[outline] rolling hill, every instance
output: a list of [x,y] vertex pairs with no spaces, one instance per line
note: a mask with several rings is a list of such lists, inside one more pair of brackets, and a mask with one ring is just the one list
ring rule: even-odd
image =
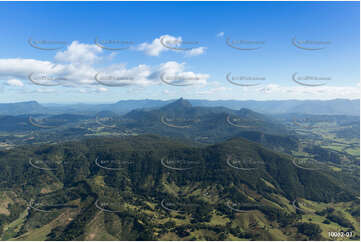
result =
[[[216,144],[203,147],[194,146],[155,135],[147,135],[127,138],[95,138],[52,145],[23,146],[0,154],[0,191],[2,195],[0,206],[8,215],[0,215],[0,235],[2,239],[28,240],[98,240],[102,239],[119,240],[162,240],[166,239],[187,240],[197,239],[206,240],[248,239],[267,240],[294,240],[325,239],[324,232],[336,225],[354,231],[355,236],[359,236],[359,218],[355,210],[358,203],[359,192],[353,190],[342,178],[340,173],[336,173],[331,169],[313,170],[301,169],[295,165],[290,156],[274,152],[254,143],[241,138],[235,138]],[[348,214],[346,219],[339,221],[340,213]],[[330,221],[330,225],[319,223],[318,219]],[[313,219],[306,222],[302,219],[311,214]],[[355,209],[345,210],[346,203]],[[325,208],[331,208],[325,212]]]

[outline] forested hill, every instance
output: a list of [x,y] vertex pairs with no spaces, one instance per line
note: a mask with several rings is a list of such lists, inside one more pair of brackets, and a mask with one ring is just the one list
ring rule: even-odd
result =
[[[24,219],[23,224],[14,237],[28,236],[34,230],[45,225],[53,227],[45,237],[53,240],[62,239],[69,240],[84,239],[84,234],[101,210],[122,214],[120,222],[125,227],[124,217],[131,225],[129,234],[118,234],[110,228],[103,228],[118,239],[155,239],[158,235],[154,219],[170,211],[164,208],[164,201],[168,201],[166,208],[176,211],[181,210],[187,214],[183,219],[191,218],[195,229],[216,216],[232,217],[234,211],[257,211],[265,216],[269,222],[276,221],[286,227],[294,225],[298,212],[292,205],[301,198],[317,202],[348,202],[357,201],[357,194],[351,191],[350,186],[341,175],[325,167],[321,169],[304,169],[296,165],[290,157],[269,150],[257,144],[241,138],[237,138],[206,147],[194,147],[158,136],[147,135],[127,138],[95,138],[54,145],[37,145],[16,148],[0,154],[0,187],[10,199],[10,216],[1,216],[2,224],[15,218],[25,211],[29,212]],[[57,226],[51,221],[61,214],[72,217],[72,222]],[[237,207],[229,208],[229,203]],[[184,204],[194,204],[189,208]],[[29,203],[36,205],[28,207]]]

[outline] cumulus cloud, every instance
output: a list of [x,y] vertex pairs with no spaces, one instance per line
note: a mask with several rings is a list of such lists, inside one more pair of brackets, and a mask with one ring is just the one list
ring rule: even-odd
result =
[[0,59],[0,77],[10,80],[15,78],[18,79],[27,80],[31,79],[39,85],[48,86],[53,86],[60,85],[69,86],[83,84],[87,84],[94,83],[94,76],[97,71],[93,67],[89,65],[62,64],[56,64],[49,61],[41,61],[33,59],[24,59],[17,58],[13,59]]
[[166,72],[168,74],[173,74],[181,72],[185,69],[185,63],[180,63],[173,61],[168,61],[170,62],[162,63],[159,67],[159,72]]
[[204,53],[206,49],[205,47],[197,47],[183,46],[184,44],[182,37],[176,37],[169,35],[163,35],[158,38],[154,39],[151,43],[147,43],[147,42],[141,44],[134,48],[133,49],[140,51],[142,51],[148,55],[151,56],[158,56],[163,52],[171,51],[181,53],[179,52],[183,53],[188,56],[193,56],[200,55]]
[[96,77],[96,81],[104,85],[113,86],[146,86],[159,84],[161,79],[163,76],[170,77],[169,83],[180,82],[185,85],[190,85],[205,84],[210,75],[185,71],[185,63],[180,63],[172,61],[163,63],[158,66],[139,65],[135,67],[127,69],[125,65],[114,65],[108,68],[103,71],[98,73]]
[[164,63],[160,65],[159,69],[152,75],[156,74],[164,82],[171,85],[179,85],[183,86],[194,85],[205,85],[210,77],[210,75],[206,74],[197,73],[191,72],[186,72],[185,69],[185,63],[180,63],[172,61],[170,62]]
[[224,36],[224,32],[221,32],[217,34],[217,38],[218,36],[219,38]]
[[60,78],[64,77],[67,81],[62,82],[64,86],[71,86],[86,85],[90,85],[95,83],[94,77],[98,71],[97,70],[97,69],[90,65],[80,65],[68,64],[62,71],[58,73],[56,73]]
[[[187,80],[187,84],[205,84],[209,77],[207,74],[195,73],[189,71],[185,71],[185,63],[179,63],[174,61],[163,63],[157,66],[153,66],[142,64],[130,68],[123,64],[114,64],[108,67],[96,68],[94,62],[99,59],[102,52],[101,48],[93,45],[82,44],[74,40],[66,50],[56,53],[54,59],[63,62],[61,64],[49,61],[43,61],[32,59],[23,59],[19,58],[7,59],[0,59],[0,76],[8,85],[15,86],[25,86],[22,81],[26,80],[26,84],[48,87],[53,86],[76,87],[81,88],[81,92],[88,92],[92,85],[102,85],[103,89],[95,90],[96,91],[106,91],[105,86],[142,86],[157,85],[161,83],[160,78],[161,74],[174,75],[181,76],[188,79],[193,79],[190,77],[195,77],[195,80]],[[173,38],[168,36],[168,40],[182,40],[179,38]],[[203,48],[194,52],[203,52]]]
[[56,60],[60,62],[75,63],[80,64],[93,63],[98,60],[102,58],[97,55],[102,52],[102,48],[96,45],[83,44],[78,42],[79,41],[73,41],[67,48],[66,50],[62,52],[58,52],[55,57],[55,61]]
[[[158,65],[148,65],[142,64],[130,67],[124,64],[115,64],[105,67],[96,67],[95,62],[103,57],[101,48],[93,45],[82,44],[74,40],[65,51],[58,52],[54,57],[55,61],[45,61],[41,60],[16,58],[0,59],[0,77],[3,82],[4,86],[20,87],[25,92],[30,91],[26,87],[32,87],[34,92],[45,93],[55,92],[56,87],[50,88],[45,86],[54,86],[73,87],[75,91],[86,93],[96,93],[109,91],[107,85],[112,87],[125,86],[135,88],[142,88],[157,85],[169,88],[163,94],[178,95],[175,90],[180,90],[166,85],[192,86],[190,93],[228,99],[240,99],[240,92],[250,98],[259,99],[306,99],[359,98],[360,84],[352,86],[330,86],[308,87],[299,85],[285,86],[271,84],[247,88],[218,86],[209,82],[210,75],[203,73],[197,73],[187,69],[186,63],[173,61],[164,62]],[[158,55],[164,51],[173,51],[158,44],[160,38],[147,45],[142,46],[143,50],[151,55]],[[199,47],[188,51],[181,51],[186,55],[195,55],[204,53],[206,47]],[[31,74],[46,78],[39,78],[36,85],[28,80]],[[179,41],[180,46],[182,39],[167,35],[168,40]],[[96,80],[95,76],[99,77],[100,82]],[[62,63],[55,63],[61,59]]]
[[49,61],[42,61],[31,59],[12,58],[14,59],[0,59],[0,76],[3,77],[9,76],[16,77],[26,77],[30,74],[34,72],[38,73],[42,72],[45,73],[53,73],[60,72],[64,70],[65,66],[60,64],[55,64]]
[[[29,68],[26,64],[31,63],[39,64],[37,60],[25,60],[17,59],[15,60],[9,59],[9,63],[17,63],[12,68],[1,68],[3,63],[6,67],[6,61],[0,60],[0,76],[8,77],[7,84],[14,86],[20,86],[18,77],[24,80],[30,80],[35,84],[39,86],[54,86],[77,87],[81,86],[92,85],[127,86],[148,86],[160,83],[160,76],[163,72],[168,75],[176,75],[187,80],[188,84],[205,84],[210,75],[191,72],[185,72],[185,63],[179,63],[174,61],[163,63],[158,66],[151,66],[142,64],[128,69],[125,64],[118,64],[100,69],[95,69],[94,67],[85,65],[77,66],[72,64],[64,65],[56,65],[45,61],[45,65],[35,65],[34,69]],[[197,80],[191,80],[193,76]]]
[[128,70],[124,64],[117,64],[106,68],[96,74],[95,79],[98,83],[105,85],[112,86],[129,86],[133,85],[146,86],[151,84],[155,82],[149,78],[152,73],[152,69],[150,66],[142,64],[129,69]]
[[164,35],[160,37],[153,40],[152,43],[143,43],[136,47],[136,50],[143,51],[148,55],[153,56],[159,56],[161,52],[163,52],[171,50],[171,49],[164,46],[167,46],[167,43],[175,43],[175,46],[178,47],[182,41],[182,38],[180,37],[177,38],[169,35]]

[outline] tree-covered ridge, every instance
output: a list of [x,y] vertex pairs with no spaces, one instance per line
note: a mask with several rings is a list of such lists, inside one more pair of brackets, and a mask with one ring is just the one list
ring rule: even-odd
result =
[[[0,216],[3,231],[2,238],[30,236],[36,229],[52,227],[45,235],[47,239],[60,240],[91,239],[89,232],[94,224],[99,224],[99,232],[111,240],[149,240],[165,238],[173,234],[179,238],[191,238],[201,231],[209,231],[211,240],[230,238],[272,238],[272,233],[259,232],[260,228],[276,227],[284,233],[298,227],[298,232],[289,233],[290,238],[314,238],[320,235],[317,228],[299,224],[299,217],[308,212],[297,201],[306,200],[330,205],[340,203],[357,203],[358,192],[350,188],[350,181],[342,177],[344,173],[338,173],[326,168],[321,170],[306,170],[295,166],[290,156],[269,150],[257,144],[241,138],[236,138],[217,144],[206,146],[197,146],[154,135],[122,138],[102,137],[57,144],[26,146],[0,153],[0,189],[10,197],[9,216]],[[20,226],[11,233],[5,227],[25,212],[24,217]],[[337,221],[338,214],[334,213],[321,215],[331,221]],[[246,217],[249,222],[246,226],[240,222]],[[59,220],[64,219],[59,225],[54,222],[55,217]],[[354,226],[343,221],[341,226]]]

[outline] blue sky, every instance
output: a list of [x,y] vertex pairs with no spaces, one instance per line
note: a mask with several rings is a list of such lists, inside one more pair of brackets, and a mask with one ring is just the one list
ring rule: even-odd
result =
[[[161,2],[71,2],[5,3],[0,4],[0,49],[0,102],[13,102],[35,100],[44,103],[74,103],[78,102],[109,103],[124,99],[167,99],[180,98],[257,100],[359,98],[360,62],[359,2]],[[38,48],[59,48],[55,50],[42,50]],[[108,50],[125,46],[125,50]],[[243,50],[252,48],[256,50]]]

